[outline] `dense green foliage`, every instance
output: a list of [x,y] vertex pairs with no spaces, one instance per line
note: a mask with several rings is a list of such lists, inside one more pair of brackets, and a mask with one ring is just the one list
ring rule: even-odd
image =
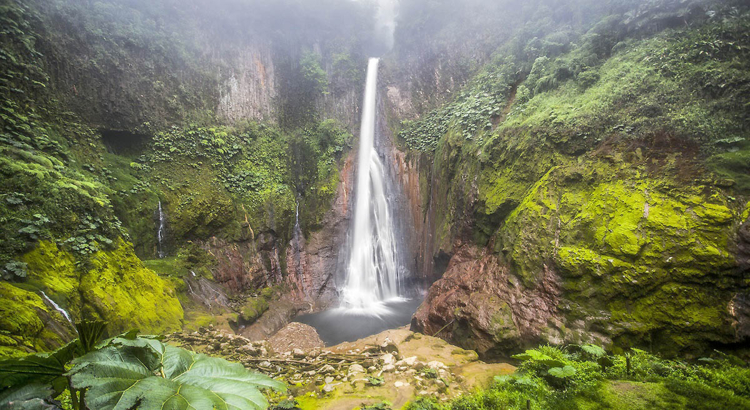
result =
[[406,406],[407,410],[465,410],[526,409],[528,400],[532,409],[683,409],[750,408],[750,371],[746,364],[731,356],[716,353],[716,358],[704,358],[695,363],[664,360],[640,350],[634,350],[629,355],[609,356],[597,345],[581,345],[563,349],[546,346],[515,356],[523,362],[515,374],[496,378],[493,386],[486,390],[459,398],[447,404],[439,404],[428,399],[420,399]]
[[493,141],[518,134],[518,130],[553,131],[576,150],[589,150],[606,137],[631,139],[660,132],[678,136],[705,145],[709,152],[725,150],[742,141],[750,120],[745,108],[749,101],[747,70],[740,69],[748,63],[748,16],[729,11],[725,19],[697,27],[670,30],[648,39],[628,38],[628,32],[634,29],[632,19],[627,15],[607,17],[583,33],[564,28],[546,34],[544,24],[536,26],[533,34],[524,31],[495,53],[494,62],[485,67],[451,103],[428,115],[421,122],[407,124],[401,135],[410,149],[435,150],[439,139],[453,126],[468,140],[476,139],[478,147],[493,146]]
[[[340,161],[352,138],[339,121],[325,120],[318,105],[327,92],[339,95],[356,86],[371,18],[368,5],[350,2],[253,1],[249,2],[165,1],[29,1],[3,0],[0,6],[1,93],[0,112],[0,268],[3,293],[0,352],[9,356],[54,348],[71,336],[65,320],[37,293],[43,291],[75,319],[86,317],[106,319],[119,331],[134,325],[156,333],[181,327],[184,313],[176,296],[185,287],[181,280],[160,279],[139,260],[157,257],[156,211],[161,201],[167,219],[166,252],[176,263],[148,263],[158,274],[180,276],[193,272],[209,279],[217,260],[196,243],[214,237],[229,241],[251,241],[262,235],[281,251],[279,270],[285,270],[284,250],[291,237],[298,206],[303,232],[317,230],[337,191]],[[243,69],[239,47],[257,55],[269,54],[269,62],[279,67],[265,85],[271,106],[258,120],[230,122],[219,114],[224,82]],[[296,102],[304,102],[307,114],[292,121],[283,121],[299,111]],[[61,326],[45,327],[52,320]]]

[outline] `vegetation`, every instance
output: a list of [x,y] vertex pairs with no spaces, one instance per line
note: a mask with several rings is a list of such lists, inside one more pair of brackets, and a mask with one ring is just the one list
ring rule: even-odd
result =
[[[239,327],[254,323],[278,296],[274,283],[286,274],[286,250],[299,225],[304,236],[321,228],[339,188],[344,155],[351,148],[358,96],[375,26],[371,2],[282,0],[276,1],[130,0],[0,0],[0,358],[0,408],[267,408],[262,389],[283,390],[282,384],[228,362],[165,345],[158,338],[130,332],[101,342],[102,322],[68,323],[83,318],[107,321],[115,334],[135,326],[156,334],[216,322],[203,311],[185,313],[189,280],[212,280],[220,259],[206,243],[224,241],[228,248],[248,245],[240,264],[281,273],[273,278],[252,277],[237,285],[229,322]],[[747,222],[750,205],[750,70],[750,15],[744,2],[648,0],[494,1],[402,0],[395,49],[382,66],[389,85],[403,86],[409,113],[393,122],[399,145],[420,162],[419,181],[432,250],[449,256],[455,244],[480,247],[499,261],[510,285],[522,290],[545,288],[546,273],[559,278],[559,323],[543,328],[538,341],[579,343],[563,348],[545,346],[514,356],[522,362],[517,374],[497,378],[490,389],[445,403],[419,398],[408,409],[724,408],[750,408],[750,372],[745,364],[721,353],[692,362],[661,359],[637,347],[690,359],[739,339],[729,301],[748,290],[738,227]],[[509,304],[501,305],[489,336],[498,347],[523,344]],[[453,320],[454,342],[469,348],[486,335],[463,330],[472,320]],[[166,215],[167,233],[157,245],[157,208]],[[611,342],[612,355],[590,342],[601,336]],[[385,387],[385,378],[367,377],[369,388]],[[289,398],[273,408],[294,410],[299,404]],[[250,102],[234,102],[233,90],[241,88]],[[422,379],[440,380],[437,370],[423,369]],[[393,405],[383,402],[362,408],[387,409]],[[163,245],[169,258],[155,260]]]
[[429,399],[419,399],[406,406],[406,410],[460,410],[503,409],[551,409],[624,409],[676,409],[687,408],[704,409],[721,408],[750,409],[750,369],[735,357],[716,352],[714,358],[703,358],[694,363],[661,359],[644,351],[635,349],[626,355],[610,356],[600,347],[593,345],[572,345],[565,348],[543,346],[513,357],[523,361],[515,375],[496,377],[493,386],[486,390],[459,398],[447,404],[441,404]]
[[240,408],[245,409],[265,409],[269,404],[259,389],[285,390],[284,384],[265,376],[245,370],[243,366],[163,344],[154,336],[137,336],[137,330],[99,342],[105,331],[104,322],[81,322],[76,327],[80,337],[52,353],[31,355],[22,358],[0,362],[0,404],[5,408],[59,409],[61,404],[52,398],[59,397],[69,400],[71,409],[109,409],[118,408],[161,409],[165,407],[180,409],[208,407],[218,409]]
[[[435,248],[450,254],[457,243],[488,247],[526,290],[545,286],[545,273],[551,268],[561,279],[562,298],[571,303],[559,313],[565,317],[566,327],[544,329],[539,341],[563,340],[575,343],[589,340],[590,329],[603,329],[616,348],[649,347],[667,355],[698,354],[716,343],[734,343],[734,331],[726,324],[726,310],[734,291],[746,292],[747,284],[737,273],[733,250],[736,227],[745,222],[742,212],[749,198],[745,179],[748,90],[747,70],[737,69],[750,63],[747,8],[715,3],[681,6],[657,1],[647,7],[628,10],[625,2],[601,3],[617,12],[606,15],[599,6],[591,6],[592,14],[578,20],[550,19],[544,14],[526,16],[528,25],[501,39],[488,60],[459,91],[412,88],[417,95],[450,94],[449,102],[400,125],[400,141],[415,156],[434,165],[421,168],[422,208],[436,210],[429,223],[434,227]],[[454,342],[471,349],[475,332],[459,331],[469,323],[457,320]],[[510,331],[491,335],[494,339],[516,343],[518,332],[513,324]],[[581,331],[568,327],[578,319],[588,324]],[[573,11],[586,2],[572,2]]]
[[[362,37],[348,35],[353,27],[364,36],[366,8],[356,3],[329,13],[334,3],[313,7],[293,1],[215,7],[193,1],[194,11],[172,1],[90,2],[7,0],[0,5],[1,33],[0,170],[0,269],[4,294],[14,296],[3,303],[3,312],[24,311],[21,317],[6,315],[0,323],[2,356],[54,349],[71,336],[66,321],[38,295],[41,290],[76,319],[84,317],[107,319],[117,331],[135,326],[157,333],[181,327],[184,313],[176,296],[184,287],[181,280],[161,279],[139,261],[157,257],[155,212],[161,201],[167,217],[166,251],[179,262],[176,266],[149,263],[160,275],[180,277],[193,272],[209,279],[216,260],[196,244],[209,237],[246,242],[266,232],[282,254],[292,235],[296,210],[300,207],[300,223],[305,233],[317,229],[337,190],[339,163],[352,138],[337,121],[311,117],[289,129],[268,123],[238,122],[230,125],[216,113],[222,79],[201,46],[206,35],[232,48],[257,34],[290,52],[299,45],[324,44],[323,55],[307,54],[308,74],[315,87],[327,86],[329,77],[337,83],[337,92],[346,92],[352,64],[360,55],[353,49],[362,45]],[[326,23],[340,12],[359,18],[347,19],[353,26]],[[275,31],[278,20],[295,21],[294,29]],[[225,55],[224,60],[230,73],[237,61]],[[279,69],[279,82],[296,80]],[[336,53],[336,72],[325,71]],[[50,331],[44,327],[48,320],[60,323]]]

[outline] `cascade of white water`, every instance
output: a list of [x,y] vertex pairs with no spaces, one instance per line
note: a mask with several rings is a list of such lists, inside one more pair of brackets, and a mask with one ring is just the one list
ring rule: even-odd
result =
[[302,293],[306,294],[305,283],[303,276],[302,261],[301,253],[302,249],[302,240],[303,240],[299,214],[299,199],[296,201],[295,224],[293,229],[292,250],[294,257],[294,269],[299,281]]
[[395,234],[386,193],[384,167],[375,149],[374,143],[377,102],[377,80],[379,59],[373,58],[369,62],[360,136],[352,245],[347,268],[347,280],[343,291],[342,308],[377,314],[385,301],[400,298],[400,282],[396,251]]
[[40,291],[40,292],[46,301],[51,304],[54,308],[56,310],[63,315],[68,322],[75,327],[75,326],[68,312],[62,308],[46,295],[44,291]]
[[158,256],[160,259],[166,257],[166,253],[164,245],[164,241],[166,226],[166,222],[164,213],[162,207],[161,200],[158,203],[158,212],[159,224],[157,232],[158,246]]

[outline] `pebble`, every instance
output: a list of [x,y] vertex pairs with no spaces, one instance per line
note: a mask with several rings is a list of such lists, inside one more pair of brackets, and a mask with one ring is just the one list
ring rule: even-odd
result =
[[389,354],[385,354],[380,358],[383,363],[387,365],[390,365],[395,363],[395,359],[393,355],[394,354],[387,353]]
[[441,362],[437,361],[432,361],[427,363],[427,367],[428,367],[434,370],[438,370],[446,368],[445,364]]

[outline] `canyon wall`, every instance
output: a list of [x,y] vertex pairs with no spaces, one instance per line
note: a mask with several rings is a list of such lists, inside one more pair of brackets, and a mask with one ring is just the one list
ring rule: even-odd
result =
[[[518,34],[503,47],[456,91],[436,80],[453,77],[449,68],[444,73],[411,67],[386,83],[390,120],[400,151],[394,155],[415,221],[421,275],[436,281],[412,321],[412,329],[441,337],[486,356],[504,356],[539,343],[597,343],[621,351],[635,346],[673,355],[698,355],[716,346],[735,348],[747,342],[747,266],[743,261],[749,190],[739,169],[747,169],[747,144],[741,136],[749,118],[736,112],[736,99],[747,100],[743,85],[725,94],[711,93],[708,82],[676,80],[673,74],[717,62],[730,63],[736,54],[713,55],[713,63],[698,59],[679,69],[668,62],[691,49],[699,38],[724,23],[706,17],[722,7],[710,2],[696,2],[686,6],[664,2],[653,8],[645,7],[583,27],[578,42],[533,55],[546,40]],[[706,112],[704,101],[714,101],[718,107],[681,123],[665,108],[652,105],[664,93],[686,95],[679,107],[694,112]],[[661,61],[676,71],[664,72],[641,65],[654,50],[671,56]],[[612,36],[597,56],[586,57],[587,41]],[[415,93],[421,97],[434,92],[433,105],[415,106]],[[710,126],[712,114],[727,117],[726,128]],[[576,37],[567,27],[544,38]],[[736,145],[723,147],[719,141],[727,135],[737,135]],[[689,92],[699,93],[707,100],[693,100]],[[636,61],[627,74],[618,68]],[[455,28],[430,38],[443,38]],[[726,160],[735,157],[737,168]],[[531,57],[516,53],[523,48]],[[726,31],[725,38],[738,38]]]

